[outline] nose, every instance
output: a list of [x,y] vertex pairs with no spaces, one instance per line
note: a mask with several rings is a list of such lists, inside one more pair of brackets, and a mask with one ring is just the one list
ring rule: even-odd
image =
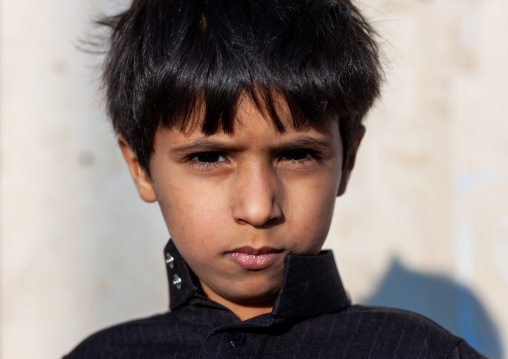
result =
[[281,198],[281,186],[280,181],[275,171],[271,166],[258,163],[254,163],[243,166],[236,174],[234,190],[233,216],[236,222],[242,224],[249,224],[257,228],[275,224],[281,220],[283,216],[280,200]]

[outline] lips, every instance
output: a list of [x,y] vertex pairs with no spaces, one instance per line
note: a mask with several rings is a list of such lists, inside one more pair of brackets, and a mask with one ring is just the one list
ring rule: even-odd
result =
[[249,270],[262,270],[267,268],[274,264],[282,255],[283,250],[278,250],[273,248],[265,247],[259,249],[255,249],[251,247],[242,247],[226,253],[226,257],[237,264],[244,269]]

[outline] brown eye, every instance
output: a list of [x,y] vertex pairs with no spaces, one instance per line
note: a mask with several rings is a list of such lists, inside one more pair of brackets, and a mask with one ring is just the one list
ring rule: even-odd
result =
[[292,149],[294,150],[289,150],[282,153],[280,157],[281,160],[299,161],[311,158],[313,157],[312,151],[307,149]]
[[211,163],[222,162],[226,162],[226,158],[223,154],[219,152],[210,151],[208,152],[200,152],[192,155],[189,159],[191,161],[203,163]]

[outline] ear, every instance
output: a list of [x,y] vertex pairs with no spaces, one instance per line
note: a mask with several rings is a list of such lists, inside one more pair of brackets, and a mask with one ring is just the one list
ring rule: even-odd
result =
[[129,170],[139,194],[142,199],[147,202],[153,202],[158,201],[156,197],[151,180],[144,169],[141,166],[136,155],[122,135],[118,135],[118,142],[122,152],[124,158],[128,166]]
[[354,166],[357,153],[359,147],[365,133],[365,127],[362,125],[360,130],[358,132],[356,138],[349,149],[347,156],[344,160],[344,164],[340,182],[338,191],[337,196],[341,196],[345,192],[349,179],[352,170]]

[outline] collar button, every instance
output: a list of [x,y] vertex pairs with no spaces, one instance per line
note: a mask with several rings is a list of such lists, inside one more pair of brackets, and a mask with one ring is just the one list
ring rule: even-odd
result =
[[233,332],[228,335],[228,340],[233,348],[241,345],[243,344],[245,340],[245,336],[243,332]]
[[173,269],[174,267],[174,258],[170,253],[166,253],[165,258],[166,263],[169,267],[169,268]]
[[173,286],[175,286],[179,291],[182,287],[182,280],[179,276],[175,274],[173,277],[173,281],[172,282]]

